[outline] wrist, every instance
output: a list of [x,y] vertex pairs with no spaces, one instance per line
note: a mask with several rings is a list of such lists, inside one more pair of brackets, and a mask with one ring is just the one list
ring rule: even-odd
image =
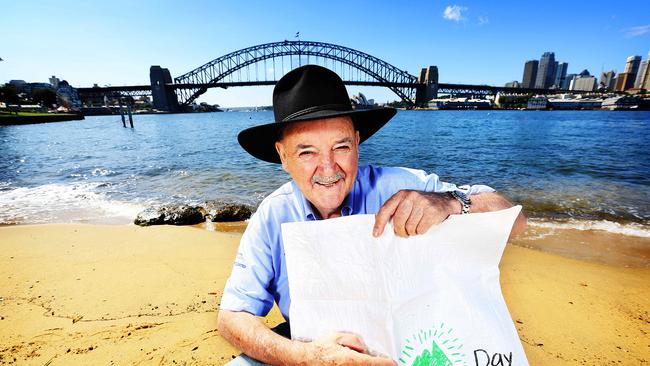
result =
[[288,365],[292,365],[299,366],[308,365],[309,356],[311,353],[313,358],[313,353],[309,349],[312,344],[311,342],[304,342],[293,340],[291,340],[291,346],[288,353],[287,353],[283,364]]
[[449,191],[448,193],[456,203],[454,207],[460,206],[460,209],[456,209],[453,213],[462,214],[466,214],[470,213],[470,208],[471,210],[472,203],[468,195],[461,191]]
[[449,215],[461,214],[462,210],[462,204],[449,192],[447,192],[449,212]]

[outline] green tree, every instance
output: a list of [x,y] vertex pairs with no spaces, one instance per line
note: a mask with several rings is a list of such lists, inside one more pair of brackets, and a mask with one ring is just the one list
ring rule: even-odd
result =
[[39,103],[46,107],[51,108],[53,104],[57,103],[57,95],[55,91],[51,89],[43,88],[38,88],[33,90],[32,94],[32,98],[35,103]]
[[20,100],[17,89],[12,85],[10,84],[5,84],[4,86],[0,87],[0,102],[4,102],[8,104],[18,104]]

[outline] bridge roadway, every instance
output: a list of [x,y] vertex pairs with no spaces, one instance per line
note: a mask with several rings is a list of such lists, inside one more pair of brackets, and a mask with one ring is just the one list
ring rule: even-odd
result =
[[[553,94],[570,92],[578,94],[593,93],[590,91],[573,91],[557,89],[545,89],[501,87],[484,85],[438,83],[437,91],[441,94],[482,95],[495,95],[499,93],[525,94],[529,93],[536,94]],[[114,86],[102,87],[80,88],[77,89],[82,97],[87,97],[109,95],[114,95],[124,93],[128,95],[145,95],[151,93],[151,85],[134,85],[132,86]],[[173,90],[186,89],[206,89],[216,87],[224,88],[252,86],[275,85],[277,81],[242,81],[238,82],[204,83],[201,84],[187,83],[169,83],[165,85]],[[369,81],[344,81],[345,85],[361,86],[399,87],[416,88],[421,84],[415,83],[404,83]]]

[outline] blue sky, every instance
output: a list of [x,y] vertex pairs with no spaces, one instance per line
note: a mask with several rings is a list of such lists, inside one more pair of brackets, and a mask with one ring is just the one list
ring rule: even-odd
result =
[[[441,82],[500,85],[513,80],[521,80],[525,60],[539,58],[544,51],[554,51],[557,60],[569,63],[569,73],[577,73],[585,69],[598,76],[603,69],[622,71],[627,56],[640,54],[645,60],[650,50],[650,1],[470,1],[283,1],[83,1],[20,1],[0,0],[0,23],[2,31],[0,46],[0,83],[15,79],[46,82],[51,74],[67,80],[74,86],[149,84],[149,66],[160,65],[170,69],[174,78],[224,54],[257,44],[291,39],[300,30],[301,39],[334,43],[363,51],[416,75],[420,67],[438,65]],[[249,87],[212,90],[199,100],[227,106],[270,105],[271,87]],[[361,91],[380,102],[398,99],[389,89],[375,87],[351,88],[350,93]]]

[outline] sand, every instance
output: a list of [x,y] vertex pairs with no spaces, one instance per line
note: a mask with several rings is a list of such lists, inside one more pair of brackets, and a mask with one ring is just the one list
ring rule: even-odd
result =
[[[240,236],[235,225],[224,227],[236,232],[218,232],[188,227],[161,226],[144,228],[118,225],[55,225],[0,227],[0,364],[54,365],[125,364],[184,364],[217,365],[225,363],[239,353],[222,339],[216,329],[216,313],[225,281],[229,274]],[[608,364],[641,365],[650,363],[650,267],[633,268],[568,258],[509,244],[501,263],[503,292],[531,365],[593,365]],[[271,326],[282,320],[276,309],[264,321]],[[600,233],[582,232],[582,239],[587,240]],[[525,243],[537,233],[528,233],[518,243]]]

